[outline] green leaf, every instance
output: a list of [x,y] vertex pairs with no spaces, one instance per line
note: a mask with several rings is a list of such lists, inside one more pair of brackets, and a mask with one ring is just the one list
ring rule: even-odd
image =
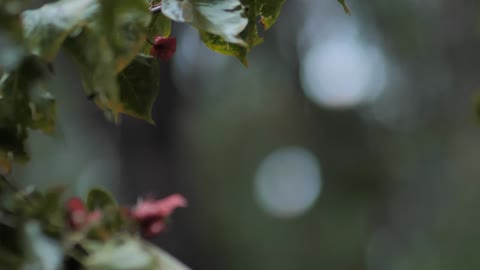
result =
[[[171,20],[165,16],[161,13],[155,13],[152,17],[151,21],[148,27],[147,34],[147,38],[153,41],[153,37],[156,36],[169,37],[171,33]],[[152,46],[151,44],[147,42],[144,48],[143,53],[148,55]]]
[[64,41],[72,32],[92,20],[94,16],[98,11],[99,6],[96,0],[78,0],[72,1],[68,0],[64,0],[44,5],[38,9],[23,12],[22,17],[24,32],[24,36],[30,49],[33,53],[42,57],[50,62],[56,56]]
[[[56,56],[63,43],[68,36],[82,30],[83,26],[88,25],[104,36],[112,50],[115,58],[117,71],[122,70],[144,46],[147,28],[151,17],[146,0],[133,0],[120,2],[112,0],[64,0],[45,5],[38,9],[26,11],[22,14],[24,29],[24,35],[32,52],[50,61]],[[89,46],[95,46],[94,42]]]
[[220,53],[238,58],[245,66],[248,66],[248,61],[246,57],[248,53],[248,48],[235,44],[229,43],[225,41],[219,36],[205,32],[206,31],[200,31],[200,36],[203,43],[210,49],[219,53]]
[[147,121],[153,124],[153,120],[151,116],[151,112],[160,87],[160,71],[158,61],[151,57],[143,55],[138,55],[130,65],[122,72],[118,76],[118,83],[120,86],[120,102],[121,100],[123,110],[121,112]]
[[148,37],[150,38],[154,36],[159,36],[166,37],[170,36],[171,32],[171,20],[165,16],[161,13],[157,13],[155,14],[154,14],[148,28]]
[[243,46],[247,45],[238,35],[243,31],[248,23],[248,20],[245,15],[245,8],[239,0],[224,0],[220,1],[198,0],[189,0],[186,4],[181,0],[162,0],[162,13],[174,21],[190,23],[200,30],[216,35],[221,36],[223,40]]
[[242,46],[227,42],[219,36],[209,33],[201,32],[200,35],[202,40],[208,48],[220,53],[237,57],[245,66],[248,66],[248,62],[246,57],[251,48],[260,44],[263,42],[263,38],[260,37],[258,33],[257,24],[259,18],[264,26],[265,30],[269,29],[274,24],[278,17],[285,0],[246,0],[244,2],[248,9],[246,13],[248,20],[248,24],[240,34],[240,38],[245,42],[246,46]]
[[257,12],[261,19],[260,21],[264,27],[265,30],[268,30],[276,21],[280,14],[281,9],[285,1],[286,0],[265,0],[261,1],[254,1],[262,3],[260,5],[256,4],[255,5],[256,8],[258,8]]
[[345,2],[345,0],[337,0],[343,7],[346,14],[350,15],[351,13],[349,8]]
[[4,74],[0,81],[0,160],[9,160],[14,159],[18,161],[25,161],[27,157],[24,145],[24,142],[27,137],[27,128],[39,129],[48,134],[53,134],[55,127],[55,112],[56,110],[55,101],[46,89],[46,80],[49,74],[47,65],[43,60],[36,56],[32,55],[25,58],[14,72]]
[[72,56],[79,66],[85,91],[87,95],[95,98],[95,103],[118,123],[119,113],[127,111],[128,104],[123,104],[121,100],[121,90],[117,82],[117,75],[134,59],[136,54],[143,48],[146,41],[147,27],[151,17],[146,0],[133,0],[120,2],[111,0],[98,0],[101,7],[100,12],[93,22],[84,26],[80,32],[67,38],[64,44],[67,52]]
[[108,113],[112,112],[115,118],[121,109],[117,107],[119,103],[119,93],[116,78],[116,71],[114,55],[105,36],[99,32],[96,28],[89,26],[85,26],[82,32],[74,37],[68,38],[65,42],[65,48],[68,54],[70,54],[78,65],[81,73],[84,89],[89,96],[94,96],[97,105]]
[[[140,55],[117,76],[116,74],[114,61],[112,53],[108,48],[108,44],[104,37],[103,37],[87,27],[79,36],[66,42],[67,51],[76,59],[79,64],[84,86],[87,94],[95,96],[97,105],[108,112],[112,112],[115,118],[120,113],[124,113],[147,121],[153,123],[151,116],[151,110],[159,89],[159,66],[154,58]],[[87,50],[82,49],[86,44],[90,44],[95,39],[97,43],[96,48]]]
[[107,0],[99,0],[101,7],[101,12],[99,16],[100,27],[113,51],[116,62],[116,69],[118,73],[125,68],[142,49],[146,43],[147,33],[147,28],[151,20],[151,13],[149,10],[147,1],[143,0],[131,0],[127,1]]
[[107,191],[101,188],[92,188],[87,195],[86,204],[88,210],[93,211],[97,209],[102,209],[106,208],[110,206],[116,206],[116,202],[111,194]]

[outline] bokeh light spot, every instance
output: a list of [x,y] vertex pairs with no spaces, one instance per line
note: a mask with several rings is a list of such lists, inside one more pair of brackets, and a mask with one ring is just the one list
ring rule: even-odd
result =
[[303,148],[297,147],[287,147],[276,150],[264,159],[259,166],[256,172],[254,185],[256,198],[258,204],[264,211],[270,215],[281,218],[289,218],[296,217],[304,213],[311,208],[320,194],[322,184],[320,166],[315,156],[309,151]]
[[307,97],[319,105],[332,108],[349,108],[372,101],[383,90],[386,79],[386,59],[377,47],[363,44],[354,38],[333,37],[325,43],[321,42],[309,49],[303,57],[301,75],[301,80],[303,88]]

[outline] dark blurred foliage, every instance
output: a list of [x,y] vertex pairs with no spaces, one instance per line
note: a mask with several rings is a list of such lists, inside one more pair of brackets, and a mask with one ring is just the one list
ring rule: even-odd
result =
[[[345,15],[336,1],[287,1],[277,24],[265,36],[265,43],[254,49],[249,57],[250,66],[247,70],[235,59],[213,53],[200,44],[197,34],[186,27],[174,25],[179,47],[173,60],[162,65],[160,94],[154,107],[155,126],[135,119],[124,118],[120,126],[115,126],[104,119],[100,111],[83,95],[77,71],[72,68],[71,59],[60,57],[56,63],[60,118],[58,136],[53,139],[38,134],[30,139],[33,162],[20,168],[20,174],[34,182],[57,183],[72,181],[72,192],[83,194],[88,186],[109,185],[124,204],[133,204],[138,197],[148,195],[161,197],[178,191],[188,198],[190,207],[173,215],[171,231],[153,240],[194,269],[328,269],[332,270],[447,269],[475,269],[480,266],[476,248],[480,239],[480,219],[476,213],[480,200],[480,167],[476,164],[480,158],[480,138],[474,112],[474,98],[480,86],[480,57],[475,50],[480,46],[478,1],[425,0],[350,2],[352,16]],[[331,65],[333,69],[355,50],[356,43],[371,45],[383,54],[384,65],[370,67],[373,80],[385,80],[374,99],[338,106],[326,100],[319,102],[308,94],[305,74],[312,65],[305,65],[311,50],[333,40],[345,40],[337,45],[345,49]],[[262,209],[255,183],[261,161],[278,149],[291,146],[304,148],[316,157],[321,167],[321,187],[312,207],[292,217],[279,217]],[[354,77],[373,64],[361,63],[347,69],[341,80],[355,85]],[[319,67],[318,81],[327,81]]]

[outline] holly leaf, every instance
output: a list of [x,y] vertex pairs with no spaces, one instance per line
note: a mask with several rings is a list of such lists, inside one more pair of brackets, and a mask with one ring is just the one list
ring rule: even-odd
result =
[[123,105],[122,113],[145,120],[150,123],[154,124],[151,114],[154,102],[158,94],[160,83],[159,78],[160,68],[157,60],[152,57],[144,55],[138,55],[127,68],[118,75],[118,83],[120,86],[120,100]]
[[115,200],[111,194],[107,191],[101,188],[92,188],[88,193],[86,201],[86,206],[89,211],[93,211],[97,209],[104,209],[110,206],[116,206],[117,204]]
[[245,6],[238,0],[208,1],[210,0],[162,0],[161,5],[163,14],[174,21],[189,23],[203,31],[220,36],[224,40],[231,43],[247,46],[247,44],[238,36],[245,28],[249,22],[245,14]]
[[337,0],[342,6],[344,9],[345,13],[349,15],[351,14],[350,10],[345,1],[346,0]]

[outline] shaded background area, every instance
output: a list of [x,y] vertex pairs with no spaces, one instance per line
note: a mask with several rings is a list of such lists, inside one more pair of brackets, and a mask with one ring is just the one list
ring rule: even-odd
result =
[[17,170],[19,175],[32,183],[47,185],[71,182],[71,192],[82,195],[94,184],[111,188],[122,204],[133,204],[139,196],[151,194],[160,197],[179,191],[189,199],[190,206],[175,213],[169,232],[153,240],[194,269],[276,269],[382,270],[479,269],[480,217],[477,212],[480,204],[480,135],[474,112],[474,97],[480,86],[480,62],[479,1],[426,0],[349,2],[353,15],[346,16],[337,1],[287,0],[278,23],[265,34],[265,43],[254,49],[249,57],[250,66],[247,70],[236,59],[210,52],[200,41],[195,29],[175,24],[174,34],[178,40],[177,53],[171,61],[163,65],[160,94],[154,109],[155,126],[125,117],[120,127],[109,123],[83,93],[78,72],[66,56],[56,60],[56,95],[59,99],[59,132],[55,139],[33,132],[29,142],[33,161]]

